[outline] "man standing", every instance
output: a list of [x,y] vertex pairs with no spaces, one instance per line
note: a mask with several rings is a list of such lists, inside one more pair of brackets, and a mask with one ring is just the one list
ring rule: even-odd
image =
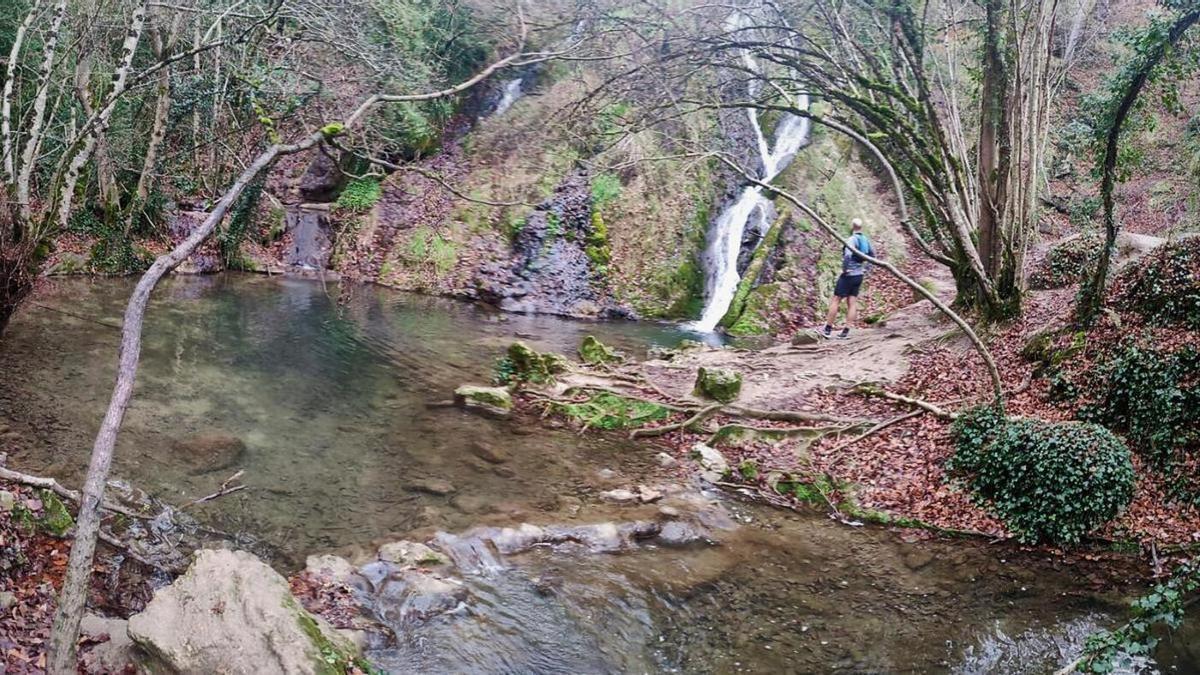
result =
[[836,321],[842,298],[847,301],[847,319],[846,324],[837,336],[842,339],[848,338],[851,325],[857,320],[857,300],[863,279],[868,269],[868,263],[859,253],[874,256],[873,248],[863,231],[863,225],[860,219],[856,218],[851,222],[852,232],[850,240],[854,248],[844,247],[842,254],[842,272],[837,281],[833,297],[830,302],[827,318],[823,331],[824,337],[832,337],[834,321]]

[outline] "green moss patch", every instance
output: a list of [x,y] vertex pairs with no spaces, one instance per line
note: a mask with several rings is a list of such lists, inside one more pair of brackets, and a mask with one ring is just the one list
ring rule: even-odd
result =
[[668,408],[649,402],[624,397],[611,393],[605,392],[594,395],[586,401],[577,403],[554,403],[554,410],[568,417],[578,420],[590,428],[609,430],[636,428],[654,422],[666,419],[672,413]]

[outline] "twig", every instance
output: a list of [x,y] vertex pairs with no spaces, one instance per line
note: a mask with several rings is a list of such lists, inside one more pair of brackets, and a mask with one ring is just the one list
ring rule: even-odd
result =
[[245,474],[244,470],[240,470],[225,480],[217,491],[213,493],[184,505],[184,508],[214,500],[220,497],[240,491],[246,488],[245,484],[229,485]]
[[756,419],[761,419],[773,421],[796,422],[833,422],[845,424],[860,424],[869,420],[860,420],[819,413],[812,413],[801,411],[773,410],[765,410],[737,406],[726,409],[736,415]]
[[702,409],[689,418],[681,422],[657,427],[637,429],[630,433],[630,439],[661,436],[676,430],[687,429],[703,421],[713,414],[719,411],[723,408],[723,404],[717,403]]
[[[906,420],[923,414],[928,411],[923,409],[919,409],[881,422],[872,427],[865,432],[832,448],[828,453],[832,457],[846,448],[859,442],[868,437],[896,424]],[[843,457],[839,457],[828,463],[828,468],[831,469],[841,461]]]

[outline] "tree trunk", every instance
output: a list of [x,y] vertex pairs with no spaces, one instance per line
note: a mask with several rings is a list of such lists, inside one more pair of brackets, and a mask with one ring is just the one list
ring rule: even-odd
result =
[[36,150],[40,143],[49,89],[49,79],[54,63],[62,23],[66,14],[67,0],[59,0],[55,7],[50,29],[43,50],[43,61],[39,70],[33,114],[16,184],[16,197],[20,211],[22,223],[32,222],[32,212],[30,201],[32,175],[36,164]]
[[[125,232],[127,236],[132,231],[134,222],[138,215],[138,211],[144,209],[154,177],[157,164],[159,150],[165,138],[171,102],[170,68],[163,68],[158,73],[156,106],[151,131],[133,199],[126,217]],[[161,35],[157,35],[155,41],[155,54],[158,59],[164,59],[172,47],[181,22],[181,15],[177,14],[165,39]]]
[[42,0],[35,0],[24,20],[17,28],[9,54],[3,91],[0,95],[0,135],[2,142],[3,163],[5,179],[11,184],[16,178],[15,160],[15,142],[12,129],[12,101],[21,51],[25,36],[40,8]]
[[69,219],[76,184],[83,166],[89,161],[99,141],[107,131],[107,126],[117,102],[124,92],[138,43],[142,34],[150,0],[143,0],[132,15],[123,45],[121,59],[113,77],[112,89],[106,97],[93,125],[87,130],[83,146],[69,162],[59,196],[57,214],[57,225],[65,229]]

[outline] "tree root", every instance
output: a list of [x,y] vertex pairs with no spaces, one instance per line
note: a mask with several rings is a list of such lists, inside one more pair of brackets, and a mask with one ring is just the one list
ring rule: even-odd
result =
[[828,455],[833,458],[827,466],[831,469],[836,466],[845,457],[834,457],[839,453],[846,448],[859,442],[870,436],[879,432],[895,424],[918,416],[926,413],[926,409],[918,409],[918,410],[883,421],[875,425],[863,433],[855,437],[836,446],[828,451]]
[[673,431],[686,430],[702,422],[710,416],[720,411],[725,406],[720,403],[716,403],[700,410],[690,417],[682,422],[656,427],[651,427],[633,430],[630,434],[631,439],[662,436]]
[[732,414],[753,419],[759,419],[772,421],[805,423],[818,422],[825,422],[847,424],[863,424],[865,420],[856,419],[818,413],[813,413],[801,411],[773,410],[756,409],[738,406],[726,408]]

